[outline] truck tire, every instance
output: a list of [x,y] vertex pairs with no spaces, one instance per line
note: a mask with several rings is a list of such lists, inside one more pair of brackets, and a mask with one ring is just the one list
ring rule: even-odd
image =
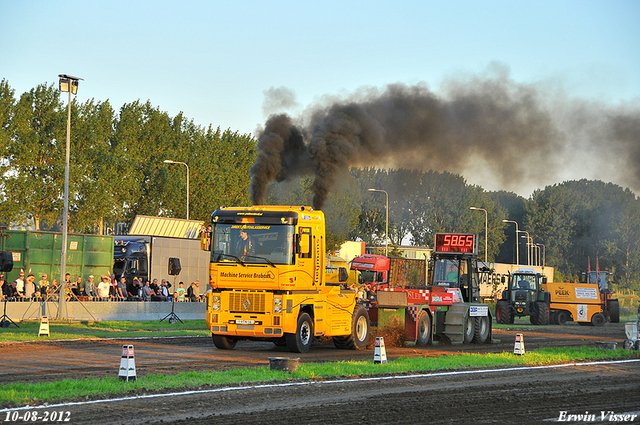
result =
[[313,335],[313,324],[310,316],[306,313],[301,313],[298,318],[296,332],[295,334],[285,334],[288,349],[292,352],[299,353],[306,353],[311,346]]
[[568,315],[566,311],[562,310],[561,310],[556,313],[556,322],[557,324],[562,326],[566,325],[566,324],[568,320]]
[[537,301],[536,304],[537,315],[536,316],[536,325],[549,325],[549,307],[547,303],[543,301]]
[[609,305],[609,313],[610,321],[613,323],[619,323],[620,319],[620,314],[619,303],[616,299],[615,301],[611,301]]
[[592,316],[591,320],[591,324],[594,326],[598,327],[603,326],[606,320],[604,315],[601,313],[596,313]]
[[496,310],[497,319],[498,323],[505,324],[513,324],[514,322],[513,312],[512,312],[510,303],[506,301],[499,301]]
[[333,337],[334,347],[342,349],[350,349],[361,350],[366,348],[370,333],[370,323],[367,310],[361,305],[356,305],[352,318],[352,330],[351,335],[339,337]]
[[431,319],[429,315],[426,311],[422,310],[419,315],[416,323],[417,331],[416,346],[425,346],[431,343]]
[[463,320],[464,343],[472,343],[475,333],[475,318],[470,316],[468,311]]
[[490,321],[489,316],[481,316],[479,317],[475,317],[475,325],[474,336],[472,342],[475,343],[485,343],[489,335],[490,331],[491,322]]
[[215,346],[219,349],[225,349],[229,350],[234,348],[235,347],[237,343],[237,339],[224,336],[220,335],[214,335],[212,334],[213,341]]

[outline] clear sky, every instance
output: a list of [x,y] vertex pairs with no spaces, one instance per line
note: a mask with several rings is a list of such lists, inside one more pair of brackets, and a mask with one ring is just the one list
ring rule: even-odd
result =
[[0,78],[6,78],[18,96],[41,83],[56,83],[60,73],[81,77],[78,100],[109,100],[115,110],[139,98],[174,116],[181,111],[197,124],[252,134],[267,119],[263,107],[267,89],[284,88],[294,94],[298,112],[325,96],[347,95],[362,87],[383,87],[390,83],[427,84],[436,94],[444,80],[458,74],[480,74],[496,61],[509,69],[511,79],[522,84],[556,84],[572,97],[613,105],[640,101],[640,0],[484,1],[150,1],[144,0],[112,1],[72,0],[60,1],[0,0]]

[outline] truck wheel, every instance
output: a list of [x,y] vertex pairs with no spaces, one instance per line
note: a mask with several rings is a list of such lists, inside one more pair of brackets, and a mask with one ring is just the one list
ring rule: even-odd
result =
[[568,320],[568,315],[566,311],[561,311],[558,311],[556,315],[556,323],[559,325],[564,326]]
[[511,307],[509,303],[501,300],[498,304],[497,311],[498,323],[505,324],[514,324],[514,318],[512,312]]
[[337,336],[333,337],[334,347],[342,349],[354,349],[358,350],[365,349],[369,339],[370,323],[367,310],[361,305],[356,305],[352,318],[352,331],[351,335],[345,336]]
[[313,333],[313,327],[311,318],[308,313],[303,313],[298,316],[296,334],[285,334],[288,349],[292,352],[301,353],[306,353],[309,349],[311,345]]
[[464,337],[464,343],[471,343],[473,340],[475,332],[475,318],[470,316],[468,311],[463,320],[464,326],[463,325]]
[[431,343],[431,320],[429,315],[426,311],[422,310],[420,313],[416,324],[417,328],[416,346],[425,346]]
[[536,324],[539,325],[548,325],[549,323],[549,308],[548,304],[543,301],[537,301],[536,304],[537,315],[536,318]]
[[609,311],[610,321],[613,323],[619,323],[620,319],[620,316],[619,303],[616,299],[616,301],[611,301],[609,305]]
[[489,335],[490,328],[491,324],[488,316],[482,316],[480,317],[475,317],[475,325],[474,334],[472,342],[477,343],[485,343]]
[[604,315],[601,313],[596,313],[592,316],[591,320],[591,324],[594,326],[598,327],[603,326],[606,320]]
[[370,324],[368,312],[362,305],[356,305],[353,315],[352,322],[352,332],[351,336],[353,341],[352,349],[360,350],[365,349],[368,342],[369,336]]
[[215,346],[219,349],[228,349],[228,350],[232,349],[236,346],[237,342],[237,340],[236,339],[220,335],[212,335],[213,341]]
[[550,324],[558,325],[557,316],[557,311],[553,311],[555,312],[550,313]]

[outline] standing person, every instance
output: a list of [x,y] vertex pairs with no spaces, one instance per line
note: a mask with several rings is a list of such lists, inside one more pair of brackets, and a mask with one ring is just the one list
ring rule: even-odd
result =
[[101,275],[101,282],[99,282],[98,287],[98,295],[100,300],[103,301],[107,301],[109,298],[110,284],[109,279],[107,276],[103,275],[102,277]]
[[94,276],[90,275],[87,282],[85,282],[84,287],[84,294],[89,297],[93,298],[98,297],[97,289],[95,284],[94,281]]
[[175,289],[174,295],[175,301],[184,301],[185,299],[185,290],[183,286],[185,284],[181,281],[180,283],[179,281],[179,287]]
[[19,277],[14,281],[16,284],[15,286],[17,291],[20,296],[20,297],[24,297],[24,293],[25,275],[24,270],[20,270],[19,275]]
[[134,300],[138,298],[138,291],[137,278],[135,278],[130,282],[132,283],[127,284],[127,296],[129,300]]
[[126,300],[128,297],[127,291],[126,278],[122,277],[118,283],[117,286],[117,294],[118,298],[122,300]]
[[198,293],[198,288],[200,283],[199,281],[195,281],[194,283],[193,281],[187,291],[187,298],[192,302],[196,302],[200,300],[200,297]]
[[24,284],[24,292],[25,298],[30,298],[34,296],[36,291],[35,283],[35,277],[33,274],[29,274]]
[[164,301],[168,301],[169,293],[167,285],[167,282],[164,278],[161,283],[161,285],[159,289],[158,295],[162,297]]
[[77,295],[75,296],[80,296],[84,294],[84,284],[82,281],[82,277],[80,276],[78,276],[76,280],[75,287],[76,291],[74,293]]
[[40,298],[44,300],[48,299],[47,298],[50,293],[50,284],[47,278],[47,274],[46,273],[42,273],[41,278],[37,285],[36,292],[40,292]]
[[6,281],[5,276],[4,274],[0,274],[0,290],[3,296],[3,299],[8,298],[10,297],[12,293],[11,288],[11,284],[10,284]]
[[246,229],[241,229],[239,233],[239,238],[236,247],[236,256],[243,260],[244,260],[247,255],[254,255],[255,251],[252,238],[247,233]]
[[156,295],[155,291],[150,287],[150,284],[148,280],[142,290],[142,297],[144,301],[150,301],[152,296]]

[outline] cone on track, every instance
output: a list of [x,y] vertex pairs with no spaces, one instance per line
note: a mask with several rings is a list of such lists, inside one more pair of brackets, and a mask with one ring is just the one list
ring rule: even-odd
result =
[[42,335],[50,336],[49,326],[49,322],[48,317],[44,316],[42,318],[41,316],[41,321],[39,329],[39,333],[38,336],[44,336]]
[[123,345],[122,354],[119,372],[119,379],[122,380],[129,381],[130,379],[135,381],[137,379],[136,374],[135,362],[134,353],[134,349],[133,345]]
[[525,354],[525,350],[524,339],[523,334],[517,334],[516,336],[514,348],[514,354],[519,355],[523,355]]
[[383,364],[387,363],[387,359],[385,346],[383,337],[376,337],[375,339],[374,362],[374,364]]

